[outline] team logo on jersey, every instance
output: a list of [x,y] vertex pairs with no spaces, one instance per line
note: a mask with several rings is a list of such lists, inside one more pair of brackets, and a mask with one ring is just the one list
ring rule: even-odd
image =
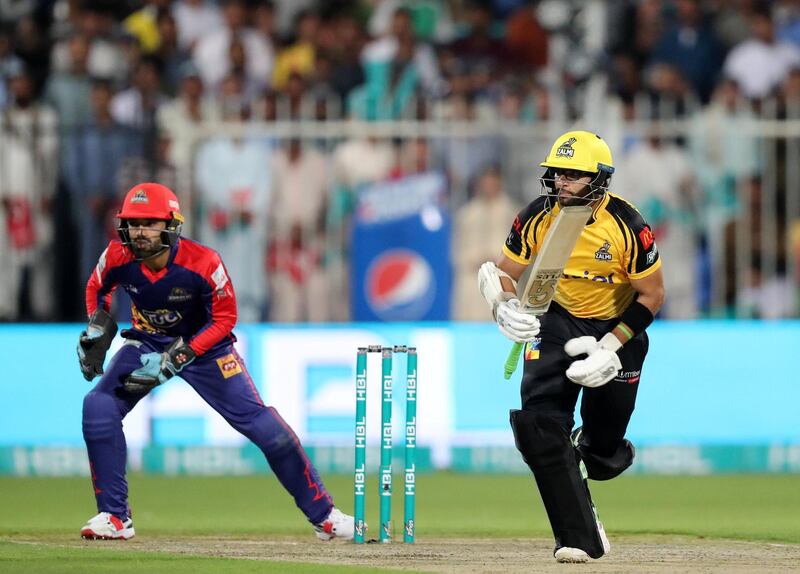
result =
[[595,252],[595,259],[599,261],[612,261],[612,254],[609,252],[610,248],[610,243],[606,241],[600,249]]
[[137,189],[130,201],[132,203],[149,203],[149,200],[146,191],[143,189]]
[[647,253],[647,257],[646,257],[648,265],[652,265],[654,262],[658,253],[657,245],[654,243],[651,250]]
[[167,309],[160,309],[155,311],[147,310],[141,310],[140,313],[147,323],[155,329],[160,330],[169,328],[179,323],[182,319],[182,315],[178,311]]
[[639,237],[645,250],[649,249],[652,244],[655,242],[655,237],[649,226],[645,226],[639,233]]
[[170,303],[183,302],[190,300],[193,296],[193,294],[182,288],[178,287],[174,287],[171,291],[168,297],[168,300]]
[[537,337],[530,341],[526,343],[524,356],[524,360],[538,360],[540,357],[540,352],[539,347],[542,339]]
[[570,137],[569,139],[560,145],[556,151],[556,157],[562,157],[573,158],[574,154],[573,144],[577,141],[575,137]]
[[216,360],[217,364],[224,378],[227,379],[242,372],[242,367],[236,358],[233,354],[229,354]]

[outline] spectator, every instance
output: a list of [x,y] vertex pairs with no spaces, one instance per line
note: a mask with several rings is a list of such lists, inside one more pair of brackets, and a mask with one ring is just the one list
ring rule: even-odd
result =
[[66,167],[65,177],[71,197],[71,204],[74,208],[73,219],[79,234],[79,282],[84,283],[92,271],[98,253],[102,252],[110,239],[116,237],[115,207],[118,203],[120,193],[124,191],[117,188],[119,169],[125,159],[132,156],[140,158],[143,154],[143,143],[140,134],[116,122],[111,114],[111,102],[114,94],[112,84],[106,80],[95,80],[91,91],[92,121],[74,130],[65,142]]
[[254,81],[264,81],[271,76],[273,65],[273,50],[268,38],[246,26],[247,10],[244,0],[224,0],[222,7],[226,25],[198,40],[193,53],[193,57],[203,79],[206,88],[216,91],[224,78],[231,73],[230,46],[237,36],[243,44],[246,64],[246,76]]
[[543,87],[534,83],[527,85],[507,81],[502,87],[497,104],[497,120],[508,126],[517,126],[521,124],[537,125],[535,130],[505,138],[501,142],[503,160],[502,165],[502,173],[505,191],[513,200],[521,204],[527,204],[540,190],[539,178],[540,174],[539,164],[548,153],[553,141],[560,133],[560,125],[551,123],[549,93]]
[[778,0],[775,4],[775,12],[776,34],[777,38],[781,41],[789,42],[800,48],[800,3],[796,0]]
[[698,263],[697,256],[698,252],[696,210],[696,183],[692,175],[690,159],[686,151],[663,137],[651,135],[637,142],[625,155],[616,159],[617,168],[612,181],[612,191],[639,207],[641,214],[650,225],[655,236],[661,258],[670,262],[670,272],[664,274],[665,288],[670,293],[669,302],[662,307],[661,316],[671,319],[694,319],[698,317],[699,287],[697,273]]
[[180,91],[177,98],[164,103],[157,111],[157,124],[159,129],[171,142],[169,153],[169,159],[179,170],[188,166],[191,162],[192,147],[205,126],[220,120],[220,107],[214,102],[205,96],[203,85],[198,71],[192,62],[186,62],[181,69]]
[[285,48],[278,54],[272,79],[272,88],[278,91],[284,89],[290,74],[295,73],[305,77],[313,74],[316,54],[315,40],[319,29],[319,18],[315,12],[309,10],[305,10],[298,13],[296,21],[296,38],[293,44]]
[[192,61],[190,52],[180,47],[175,19],[169,11],[161,11],[157,19],[157,23],[160,41],[159,46],[154,55],[159,63],[161,72],[160,83],[162,93],[174,98],[178,90],[181,77],[181,70],[185,63]]
[[138,10],[126,17],[122,24],[124,29],[138,40],[143,54],[152,54],[159,50],[161,39],[158,21],[161,14],[168,12],[172,0],[145,0],[144,5]]
[[265,90],[267,83],[265,78],[257,78],[248,74],[247,53],[241,37],[236,36],[231,39],[229,46],[230,70],[230,76],[235,76],[242,86],[243,100],[250,106]]
[[[117,177],[117,188],[121,190],[129,190],[141,182],[158,182],[172,190],[179,190],[178,172],[171,160],[171,154],[170,150],[172,143],[168,134],[161,132],[157,134],[154,158],[132,155],[123,159]],[[178,194],[181,204],[188,206],[189,202]]]
[[372,61],[366,65],[366,83],[349,94],[347,105],[350,112],[370,120],[387,120],[407,117],[412,112],[414,100],[420,80],[419,72],[414,54],[413,39],[406,37],[398,38],[396,50],[389,61]]
[[367,27],[368,33],[375,38],[385,35],[391,27],[394,14],[401,8],[407,9],[410,13],[415,35],[425,41],[440,43],[451,42],[455,35],[455,27],[450,10],[450,4],[446,2],[411,2],[399,0],[377,0],[368,22]]
[[633,61],[635,69],[640,69],[649,59],[657,43],[664,33],[663,0],[627,0],[612,7],[612,21],[615,25],[610,27],[609,52],[615,55],[623,55]]
[[[452,137],[435,141],[434,154],[438,165],[443,165],[448,175],[453,200],[452,205],[459,206],[466,200],[468,183],[490,165],[498,165],[502,162],[503,147],[500,143],[498,135],[472,135],[462,136],[457,134]],[[473,97],[461,95],[453,95],[448,100],[449,108],[447,120],[458,122],[471,122],[476,120],[476,105]]]
[[[726,248],[724,261],[726,278],[726,299],[729,314],[735,311],[737,316],[761,319],[780,319],[796,315],[796,288],[791,277],[787,277],[787,227],[783,218],[776,218],[774,212],[768,214],[771,223],[764,225],[764,208],[762,179],[755,177],[747,181],[743,192],[747,203],[737,219],[728,222],[725,231]],[[750,240],[745,244],[739,239],[744,232]]]
[[395,165],[388,176],[395,179],[417,174],[421,174],[433,169],[431,158],[431,151],[426,139],[420,138],[401,141],[398,144],[398,148]]
[[220,11],[215,2],[204,0],[178,0],[173,4],[172,11],[177,27],[179,48],[192,52],[198,41],[212,34],[225,25]]
[[703,13],[700,0],[677,0],[676,5],[677,21],[666,29],[653,50],[652,62],[662,62],[675,66],[704,103],[709,100],[723,57],[722,48],[705,14]]
[[655,110],[649,114],[666,120],[684,117],[698,106],[697,95],[682,73],[676,66],[662,62],[652,65],[647,72],[646,85],[650,98],[650,104]]
[[[442,93],[444,89],[440,75],[435,55],[431,47],[426,43],[418,42],[414,33],[410,11],[404,8],[399,8],[392,17],[392,24],[387,34],[371,42],[364,47],[361,57],[362,64],[366,70],[368,82],[372,69],[374,76],[374,82],[380,83],[386,75],[389,68],[395,68],[399,66],[405,69],[407,64],[414,62],[408,69],[413,69],[422,90],[428,95],[436,96]],[[392,74],[399,75],[396,69]]]
[[148,130],[155,129],[155,115],[158,108],[165,100],[159,89],[159,72],[158,61],[151,57],[146,57],[139,62],[133,73],[131,87],[116,94],[113,98],[111,104],[111,112],[115,122],[132,128]]
[[50,75],[45,91],[45,96],[47,100],[55,109],[58,115],[62,138],[66,137],[69,131],[78,126],[84,125],[89,122],[91,111],[91,101],[90,96],[92,83],[88,70],[88,60],[90,44],[87,37],[81,34],[75,34],[68,39],[69,57],[69,67],[62,71],[56,71]]
[[792,44],[776,39],[771,14],[767,6],[752,11],[749,17],[752,37],[748,40],[732,49],[724,63],[724,71],[726,75],[736,81],[745,97],[753,99],[761,99],[773,94],[791,68],[800,66],[800,48]]
[[328,197],[329,167],[325,157],[311,146],[303,146],[299,140],[293,138],[285,148],[278,148],[272,156],[273,192],[269,209],[271,237],[269,242],[270,320],[282,322],[328,321],[330,298],[321,264],[324,244],[324,215]]
[[[125,58],[125,51],[120,40],[114,36],[113,31],[114,23],[110,13],[106,10],[92,7],[81,8],[75,7],[75,17],[70,19],[76,24],[73,32],[85,36],[90,44],[87,67],[90,76],[96,78],[112,79],[121,84],[126,80],[129,70],[129,60]],[[51,58],[52,69],[56,71],[67,71],[70,66],[70,56],[69,39],[57,42],[52,49]]]
[[321,23],[318,41],[321,52],[331,54],[331,86],[343,101],[351,90],[365,81],[365,76],[360,57],[364,44],[364,36],[356,21],[351,15],[341,14]]
[[9,68],[14,65],[17,58],[13,53],[12,42],[13,36],[10,30],[3,26],[0,26],[0,108],[5,106],[7,97],[6,92],[6,86]]
[[13,320],[50,319],[54,313],[52,244],[53,240],[53,218],[51,208],[55,192],[57,168],[57,131],[56,114],[49,106],[36,101],[34,79],[20,63],[16,68],[8,70],[8,87],[9,101],[0,116],[0,208],[2,215],[0,246],[0,264],[3,271],[0,280],[4,294],[0,303],[0,318]]
[[258,0],[252,4],[250,11],[250,19],[253,23],[253,27],[256,33],[273,47],[276,35],[276,11],[274,3],[270,0]]
[[477,271],[483,263],[496,257],[496,245],[503,243],[508,232],[508,222],[513,221],[518,209],[505,192],[500,171],[495,167],[488,167],[477,177],[474,197],[455,212],[452,244],[454,248],[452,258],[455,270],[452,315],[458,321],[485,321],[487,316],[485,303],[476,285]]
[[729,289],[725,284],[726,276],[723,266],[725,250],[724,230],[741,209],[738,199],[739,191],[745,182],[756,176],[760,169],[758,141],[749,132],[748,127],[756,118],[733,80],[727,79],[720,82],[715,90],[710,104],[692,119],[689,140],[689,150],[693,168],[701,190],[703,208],[699,213],[701,218],[699,227],[704,231],[706,247],[712,281],[711,287],[711,301],[722,304]]
[[[240,137],[220,136],[200,144],[195,161],[194,181],[200,217],[198,224],[200,240],[214,247],[226,262],[230,276],[236,288],[240,321],[253,322],[265,320],[268,300],[268,286],[265,268],[267,239],[269,235],[268,222],[268,210],[271,192],[271,168],[267,149],[253,139]],[[225,111],[228,120],[241,124],[248,115],[247,107],[231,93]],[[225,82],[234,91],[235,77],[229,76]]]
[[549,39],[547,34],[541,25],[536,15],[536,1],[526,1],[523,6],[519,7],[507,21],[505,39],[505,50],[514,66],[519,71],[529,73],[541,70],[547,66],[548,62]]
[[16,55],[25,63],[28,75],[33,83],[35,91],[38,95],[46,81],[47,74],[49,70],[49,51],[50,47],[46,32],[33,16],[26,16],[17,21],[15,29],[15,41],[14,50]]
[[468,3],[467,18],[469,25],[468,33],[463,37],[456,40],[452,45],[452,49],[464,67],[470,80],[472,95],[480,95],[490,88],[492,82],[502,77],[508,63],[508,56],[504,42],[491,35],[492,14],[490,8],[483,2],[473,0]]
[[395,162],[393,148],[387,141],[372,137],[369,138],[355,138],[343,142],[335,149],[333,157],[333,185],[330,202],[326,215],[327,238],[325,256],[325,262],[330,289],[330,300],[338,303],[330,308],[331,321],[350,321],[349,272],[350,234],[352,218],[356,203],[358,193],[363,186],[386,179],[389,175]]
[[726,53],[733,47],[748,40],[751,34],[748,18],[749,12],[754,8],[756,3],[763,0],[738,0],[734,2],[727,0],[712,0],[707,3],[709,12],[714,14],[712,25],[717,36],[721,42]]

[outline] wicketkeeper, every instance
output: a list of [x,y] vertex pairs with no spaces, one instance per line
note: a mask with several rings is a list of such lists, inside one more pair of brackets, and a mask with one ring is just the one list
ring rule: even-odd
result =
[[[556,140],[542,165],[546,170],[541,178],[542,194],[519,213],[514,221],[498,262],[486,262],[480,270],[482,290],[502,333],[513,341],[526,343],[521,391],[522,408],[509,413],[517,448],[532,471],[554,533],[556,558],[560,562],[583,562],[606,555],[611,548],[593,505],[586,479],[607,480],[616,477],[633,463],[634,447],[624,436],[632,413],[648,346],[647,328],[663,303],[664,291],[660,257],[652,231],[632,204],[607,191],[614,170],[611,152],[600,136],[584,131],[570,131]],[[536,256],[545,235],[562,207],[588,204],[594,209],[569,259],[549,310],[539,318],[521,312],[514,284]],[[582,426],[573,431],[575,407],[580,393]]]
[[[81,334],[77,350],[82,373],[88,381],[101,374],[98,384],[85,396],[83,408],[83,434],[87,446],[98,513],[81,528],[82,537],[92,539],[128,539],[134,536],[126,482],[126,443],[122,427],[122,420],[149,391],[179,375],[214,409],[262,450],[271,468],[322,540],[353,537],[353,518],[335,508],[332,499],[293,431],[274,408],[264,405],[243,361],[233,346],[237,309],[235,293],[226,269],[217,252],[180,236],[183,220],[176,195],[163,185],[144,183],[130,189],[118,214],[120,239],[109,242],[87,284],[85,300],[90,323]],[[121,333],[125,341],[104,370],[104,358],[118,329],[108,312],[113,291],[120,285],[132,299],[133,326]]]

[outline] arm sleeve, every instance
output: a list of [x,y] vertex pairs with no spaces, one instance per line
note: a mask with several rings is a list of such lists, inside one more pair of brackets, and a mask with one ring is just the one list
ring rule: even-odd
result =
[[87,316],[91,316],[98,307],[102,307],[105,311],[109,311],[113,292],[116,287],[115,268],[126,262],[127,257],[121,244],[117,242],[112,241],[102,253],[87,282],[85,295]]
[[202,355],[220,341],[231,334],[237,320],[237,308],[234,290],[227,271],[219,257],[215,256],[212,260],[203,290],[203,297],[210,319],[190,341],[189,345],[198,356]]
[[503,247],[503,253],[512,260],[522,264],[528,264],[536,254],[538,248],[535,236],[536,228],[546,213],[545,208],[545,198],[541,197],[529,204],[516,216]]

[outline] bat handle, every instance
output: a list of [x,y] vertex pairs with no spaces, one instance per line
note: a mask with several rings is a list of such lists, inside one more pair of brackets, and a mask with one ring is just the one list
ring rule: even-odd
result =
[[509,380],[516,369],[521,352],[523,347],[522,343],[515,342],[512,347],[509,353],[504,366],[504,379]]

